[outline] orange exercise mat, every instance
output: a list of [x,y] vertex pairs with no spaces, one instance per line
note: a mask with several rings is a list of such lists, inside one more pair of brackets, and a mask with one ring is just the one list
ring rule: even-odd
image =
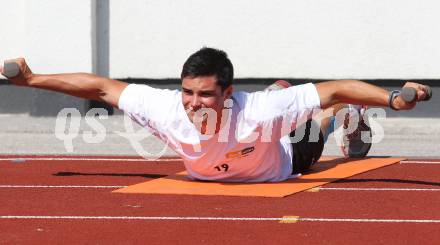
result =
[[405,159],[399,158],[375,158],[351,159],[322,157],[319,162],[314,165],[312,171],[297,178],[277,183],[229,183],[207,182],[189,180],[186,176],[186,172],[182,172],[165,177],[133,185],[113,191],[119,193],[137,193],[160,194],[176,194],[199,195],[247,196],[272,197],[284,197],[299,192],[316,187],[374,169],[397,163]]

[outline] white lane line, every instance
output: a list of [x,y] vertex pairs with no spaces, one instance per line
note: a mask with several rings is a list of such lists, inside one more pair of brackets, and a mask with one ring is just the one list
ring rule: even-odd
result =
[[184,220],[213,221],[296,221],[319,222],[354,222],[383,223],[440,223],[440,220],[418,219],[361,219],[339,218],[320,218],[282,217],[210,217],[169,217],[165,216],[161,217],[149,216],[15,216],[9,215],[11,216],[0,216],[0,219],[59,219],[82,220],[157,220],[171,220],[175,221]]
[[66,186],[60,185],[0,185],[0,188],[124,188],[128,186],[91,186],[83,185],[85,186],[77,185],[64,185]]
[[155,158],[149,159],[134,159],[112,158],[67,158],[63,157],[57,158],[38,158],[18,157],[16,158],[0,158],[0,161],[15,161],[20,160],[29,161],[34,160],[55,161],[113,161],[134,162],[160,162],[177,161],[181,161],[181,159],[177,158],[166,158],[160,159],[162,158],[156,159]]
[[297,220],[301,221],[320,222],[358,222],[379,223],[440,223],[440,220],[426,220],[396,219],[354,219],[334,218],[300,218]]
[[317,188],[317,189],[322,190],[328,190],[347,191],[440,191],[440,188],[349,188],[325,187]]
[[422,161],[408,160],[404,160],[399,163],[404,164],[440,164],[440,161]]

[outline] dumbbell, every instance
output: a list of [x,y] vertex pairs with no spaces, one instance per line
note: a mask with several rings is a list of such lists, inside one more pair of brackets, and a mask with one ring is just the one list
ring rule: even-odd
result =
[[18,64],[14,62],[4,62],[3,71],[3,75],[7,78],[12,78],[16,76],[20,73],[20,69]]
[[[416,100],[417,96],[417,92],[415,88],[409,87],[404,87],[401,92],[401,96],[404,101],[410,103]],[[424,97],[424,101],[427,101],[431,99],[432,95],[432,90],[428,85],[427,87],[427,94],[425,98]]]

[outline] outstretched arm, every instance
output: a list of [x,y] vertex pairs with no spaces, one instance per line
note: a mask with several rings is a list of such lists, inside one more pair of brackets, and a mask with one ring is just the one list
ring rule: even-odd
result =
[[[32,87],[55,91],[68,94],[77,97],[105,102],[112,106],[117,107],[119,98],[123,90],[128,84],[123,82],[86,73],[46,74],[48,75],[34,74],[29,68],[24,59],[18,59],[10,60],[6,62],[15,62],[19,68],[19,73],[15,76],[9,79],[14,85]],[[3,68],[0,68],[0,72],[4,74]]]
[[[342,103],[389,107],[389,92],[381,88],[361,81],[353,80],[340,80],[338,81],[329,81],[316,84],[316,86],[321,102],[321,108],[325,109],[335,104]],[[406,102],[401,96],[397,96],[392,102],[393,108],[400,110],[406,110],[414,108],[417,102],[421,101],[428,95],[427,86],[411,82],[407,82],[403,87],[413,87],[416,91],[416,99],[412,102]]]

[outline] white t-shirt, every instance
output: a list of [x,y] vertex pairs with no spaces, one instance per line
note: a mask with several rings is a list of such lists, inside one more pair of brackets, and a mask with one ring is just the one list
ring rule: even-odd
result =
[[310,83],[280,90],[264,91],[251,93],[243,92],[233,92],[232,97],[232,106],[228,105],[230,113],[224,113],[230,116],[219,132],[211,136],[201,135],[199,131],[189,119],[184,109],[182,102],[181,92],[177,90],[158,89],[145,85],[131,84],[124,89],[120,97],[118,106],[134,120],[142,126],[151,130],[153,134],[168,144],[175,152],[181,156],[190,178],[201,180],[229,182],[276,182],[285,180],[292,177],[292,148],[288,134],[296,127],[297,122],[304,122],[312,116],[313,111],[320,108],[320,100],[315,86]]

